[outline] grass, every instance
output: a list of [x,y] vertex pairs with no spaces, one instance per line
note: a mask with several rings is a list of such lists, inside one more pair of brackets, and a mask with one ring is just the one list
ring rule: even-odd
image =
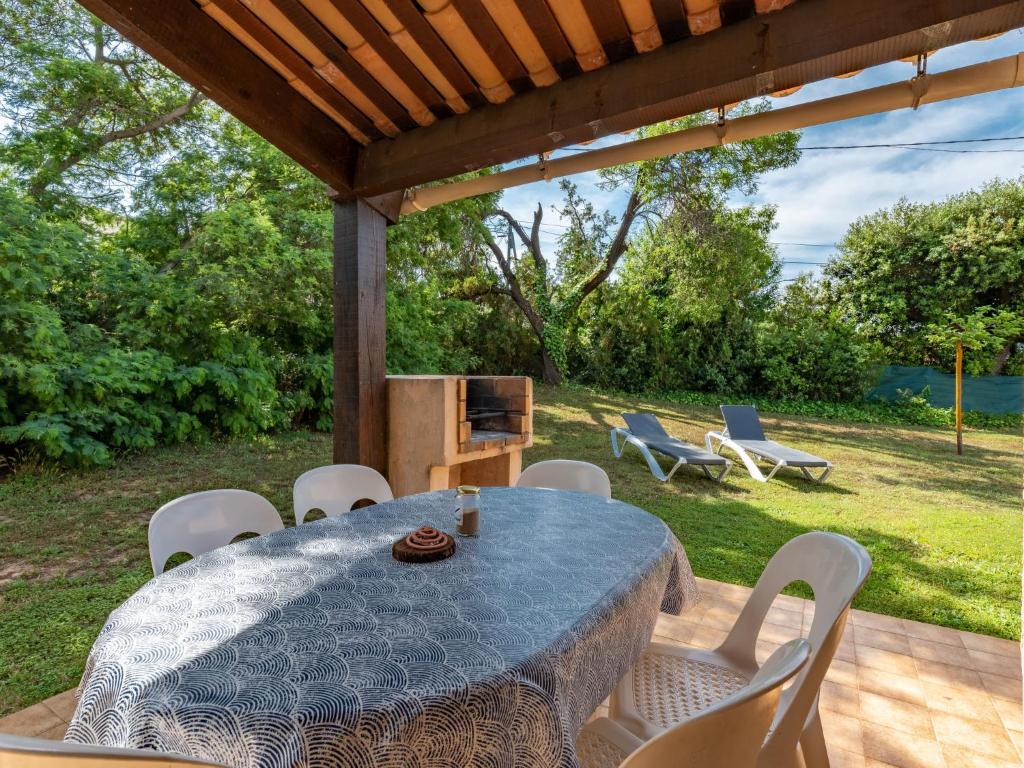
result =
[[[817,486],[785,473],[766,485],[755,483],[738,466],[724,485],[715,485],[690,468],[682,468],[668,485],[656,482],[631,448],[619,461],[611,456],[607,430],[618,423],[620,410],[654,410],[672,432],[695,443],[720,419],[711,407],[538,387],[534,446],[527,461],[569,456],[595,462],[608,470],[616,496],[662,517],[682,540],[697,575],[751,586],[773,552],[789,538],[815,528],[850,534],[870,549],[876,568],[855,604],[862,609],[1015,639],[1020,637],[1021,518],[1019,504],[1020,434],[968,431],[965,456],[957,458],[949,431],[923,427],[894,427],[766,414],[766,428],[775,438],[828,457],[838,466],[829,485]],[[294,432],[252,439],[161,449],[127,459],[111,469],[82,472],[39,471],[16,474],[0,484],[0,716],[72,687],[78,682],[86,656],[107,615],[151,576],[145,535],[148,518],[159,505],[181,494],[213,487],[245,487],[265,495],[290,519],[291,483],[304,469],[330,462],[330,442],[326,435]]]

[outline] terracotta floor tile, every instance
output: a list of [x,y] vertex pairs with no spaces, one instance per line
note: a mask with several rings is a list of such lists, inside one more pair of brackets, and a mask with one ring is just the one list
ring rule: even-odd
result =
[[916,675],[915,659],[910,656],[867,646],[857,645],[856,649],[857,665],[879,669],[896,674],[912,677]]
[[755,648],[755,659],[759,665],[763,665],[767,660],[781,645],[764,641],[757,641]]
[[1018,760],[1019,756],[1005,729],[999,726],[944,713],[932,712],[932,719],[936,736],[941,743],[960,747],[1008,761]]
[[852,623],[858,626],[869,627],[895,633],[900,634],[905,632],[902,619],[853,609],[850,613],[850,619]]
[[969,664],[973,668],[986,673],[1010,678],[1020,681],[1022,677],[1020,661],[1006,656],[975,650],[968,650]]
[[962,646],[961,633],[955,630],[935,625],[904,619],[903,624],[905,633],[909,636],[956,646]]
[[1000,760],[989,755],[983,755],[971,750],[947,744],[941,744],[942,750],[949,768],[1020,768],[1020,762]]
[[992,704],[1004,726],[1007,730],[1018,731],[1024,730],[1024,724],[1022,716],[1022,707],[1020,703],[994,697],[991,697]]
[[963,689],[957,689],[930,683],[922,683],[925,695],[926,706],[932,710],[983,721],[1001,725],[1002,721],[992,699],[987,693]]
[[857,671],[857,666],[853,663],[837,659],[833,659],[824,679],[843,685],[856,688],[858,686]]
[[1021,702],[1022,698],[1022,681],[998,675],[994,675],[984,672],[980,672],[979,675],[984,687],[992,696],[1012,701]]
[[0,732],[22,736],[37,736],[57,726],[65,725],[62,719],[42,703],[38,703],[23,710],[14,713],[0,719]]
[[1024,732],[1017,730],[1006,730],[1009,736],[1018,753],[1018,757],[1022,760],[1022,764],[1024,764]]
[[911,655],[911,647],[908,637],[903,634],[899,634],[860,625],[854,625],[853,636],[855,644],[877,648],[907,655]]
[[769,610],[766,616],[766,621],[786,627],[792,627],[798,631],[802,630],[804,615],[802,610],[793,610],[774,605]]
[[59,725],[55,726],[47,731],[39,735],[40,738],[56,741],[62,741],[66,733],[68,725],[64,722]]
[[844,640],[837,647],[834,654],[834,658],[854,663],[856,662],[856,652],[855,645],[852,640]]
[[897,675],[880,670],[864,667],[858,667],[858,682],[860,690],[869,692],[895,699],[919,706],[926,706],[923,684],[915,678]]
[[856,754],[864,754],[862,732],[862,722],[858,719],[830,711],[823,711],[821,715],[822,725],[825,736],[826,742],[830,749],[840,749],[852,752]]
[[688,642],[692,637],[699,625],[693,622],[677,617],[664,614],[660,614],[657,620],[654,634],[671,638],[680,642]]
[[773,600],[773,607],[778,607],[797,612],[803,612],[806,605],[813,605],[813,601],[798,597],[789,595],[780,594]]
[[781,625],[769,622],[765,622],[762,626],[758,638],[759,641],[766,641],[780,645],[797,638],[801,637],[801,630],[797,627]]
[[959,637],[964,646],[972,650],[977,650],[1000,655],[1008,656],[1019,660],[1021,656],[1021,647],[1019,642],[974,633],[960,632]]
[[860,754],[846,750],[835,748],[830,746],[828,751],[830,760],[831,768],[867,768],[866,758]]
[[980,674],[974,670],[925,660],[916,659],[917,676],[920,680],[956,688],[964,688],[979,691],[986,690]]
[[927,708],[868,692],[860,692],[860,720],[866,721],[915,735],[933,739],[934,735],[930,714]]
[[853,717],[860,717],[859,691],[853,687],[838,684],[828,680],[824,680],[820,689],[819,703],[822,709]]
[[915,658],[957,666],[967,666],[974,668],[969,659],[967,650],[961,646],[939,643],[914,637],[909,639],[912,654]]
[[932,739],[913,735],[901,731],[866,722],[862,725],[862,733],[865,756],[897,768],[943,768],[946,764],[939,743]]
[[69,722],[73,715],[77,706],[76,689],[69,690],[45,700],[42,703],[46,706],[65,722]]
[[703,615],[700,620],[700,625],[724,631],[730,630],[734,624],[737,617],[738,613],[720,605],[715,605],[710,607]]
[[702,625],[695,631],[688,644],[704,649],[711,649],[716,647],[722,643],[726,637],[726,632],[712,627]]
[[872,758],[865,758],[865,762],[864,764],[865,768],[895,768],[892,764],[883,762]]

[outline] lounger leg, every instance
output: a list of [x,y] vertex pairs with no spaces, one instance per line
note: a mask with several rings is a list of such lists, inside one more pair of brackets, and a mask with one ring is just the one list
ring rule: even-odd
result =
[[732,468],[732,463],[727,460],[723,468],[716,474],[709,469],[707,465],[700,465],[702,470],[707,478],[714,480],[716,482],[721,483]]
[[776,464],[765,478],[766,482],[774,477],[778,470],[788,465],[785,461],[783,461]]
[[820,476],[819,475],[816,479],[807,467],[801,467],[802,472],[806,478],[820,484],[824,483],[827,480],[833,468],[830,464],[825,469]]
[[[652,473],[658,481],[667,482],[680,464],[685,462],[680,461],[673,467],[670,473],[666,475],[654,457],[643,442],[639,440],[621,428],[613,428],[610,433],[613,451],[616,457],[620,457],[626,443],[634,445],[644,457]],[[625,441],[620,448],[616,437],[622,437]]]
[[[735,453],[742,462],[748,471],[751,477],[760,482],[767,482],[778,468],[777,466],[768,477],[765,477],[760,468],[747,451],[723,434],[711,432],[706,435],[705,440],[706,446],[710,452],[712,449],[712,438],[720,441],[718,448],[715,452],[721,456],[722,449],[727,447]],[[724,472],[722,476],[724,478]]]
[[678,469],[681,466],[687,463],[685,460],[681,459],[676,462],[672,468],[665,477],[665,482],[669,481]]

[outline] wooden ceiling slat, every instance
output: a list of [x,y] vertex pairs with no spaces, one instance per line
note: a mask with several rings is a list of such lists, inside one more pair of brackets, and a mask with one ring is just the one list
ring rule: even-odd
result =
[[441,39],[419,9],[415,7],[412,0],[384,0],[387,7],[399,20],[417,44],[430,58],[463,99],[474,105],[484,102],[476,84],[451,51]]
[[516,5],[528,20],[538,41],[560,77],[570,77],[579,73],[580,69],[575,59],[574,53],[552,13],[545,0],[515,0]]
[[675,42],[689,35],[689,29],[686,21],[686,17],[681,0],[651,0],[652,8],[658,21],[660,32],[665,43]]
[[578,64],[584,72],[590,71],[605,66],[608,61],[602,42],[594,28],[581,0],[547,0],[550,9],[563,33],[574,51]]
[[617,0],[583,0],[584,7],[592,25],[598,37],[601,41],[609,61],[614,63],[630,56],[635,53],[629,30]]
[[418,0],[427,20],[441,38],[476,82],[485,98],[492,103],[501,103],[512,97],[515,93],[502,71],[492,59],[457,8],[450,0]]
[[479,0],[450,0],[488,57],[498,69],[514,91],[519,92],[531,88],[529,75],[503,34]]
[[445,105],[443,97],[406,56],[358,0],[330,0],[334,5],[378,53],[388,65],[425,104],[439,117],[445,117],[451,115],[451,109]]
[[718,0],[683,0],[689,28],[692,35],[702,35],[721,27],[721,14]]
[[258,18],[237,0],[210,0],[206,8],[215,7],[236,24],[261,47],[298,79],[318,98],[339,114],[366,139],[374,140],[383,136],[370,121],[353,104],[316,74],[308,62],[283,41]]
[[634,46],[638,52],[643,53],[662,46],[662,39],[658,25],[650,0],[619,0],[619,4],[627,25],[630,31]]
[[345,49],[298,0],[273,0],[273,3],[290,22],[317,47],[347,80],[362,94],[401,132],[413,128],[416,124],[404,107],[379,84]]
[[530,23],[516,4],[507,0],[481,0],[483,6],[521,62],[535,86],[542,87],[552,84],[560,79],[558,74],[536,36]]
[[342,44],[350,56],[389,94],[400,104],[419,125],[431,125],[437,118],[427,105],[394,70],[381,55],[343,14],[331,0],[299,0],[308,12],[331,34]]

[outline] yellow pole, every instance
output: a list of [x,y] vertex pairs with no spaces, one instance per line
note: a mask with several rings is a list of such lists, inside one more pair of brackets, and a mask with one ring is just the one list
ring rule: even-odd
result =
[[956,369],[955,392],[955,423],[957,443],[957,453],[963,455],[962,422],[962,378],[963,356],[963,347],[962,340],[958,339],[956,347]]

